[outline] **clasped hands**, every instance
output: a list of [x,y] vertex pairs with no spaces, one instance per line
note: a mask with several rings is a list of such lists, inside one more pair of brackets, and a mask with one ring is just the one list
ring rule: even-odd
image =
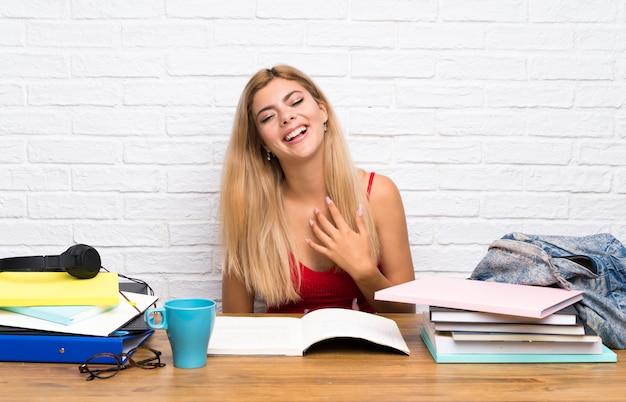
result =
[[357,231],[353,230],[344,219],[334,202],[327,196],[326,201],[331,216],[332,222],[315,207],[314,216],[309,222],[318,242],[308,239],[306,241],[312,249],[330,259],[340,268],[356,279],[362,276],[367,276],[372,269],[376,269],[377,265],[371,258],[369,238],[369,234],[363,221],[361,204],[356,212],[355,220]]

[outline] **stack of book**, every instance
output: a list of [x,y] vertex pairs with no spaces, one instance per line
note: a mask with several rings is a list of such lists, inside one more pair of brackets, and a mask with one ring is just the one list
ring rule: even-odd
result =
[[423,317],[421,336],[429,351],[437,363],[484,363],[579,362],[617,362],[617,355],[603,344],[601,338],[581,321],[573,304],[582,299],[582,292],[553,288],[436,277],[420,279],[376,292],[375,299],[428,305],[428,311]]
[[143,322],[141,313],[158,300],[152,295],[121,291],[117,273],[100,273],[92,279],[76,279],[63,272],[0,272],[0,361],[81,363],[93,355],[100,353],[120,354],[140,345],[153,333]]
[[593,330],[581,322],[574,307],[569,306],[543,319],[531,319],[526,317],[438,307],[430,305],[428,313],[424,314],[421,337],[437,363],[503,362],[616,362],[616,354],[602,344],[602,341]]

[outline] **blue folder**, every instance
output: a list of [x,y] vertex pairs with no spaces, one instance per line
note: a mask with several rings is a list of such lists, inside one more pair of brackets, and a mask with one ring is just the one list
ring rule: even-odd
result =
[[153,329],[130,333],[124,332],[119,336],[110,336],[106,337],[75,335],[52,333],[0,333],[0,361],[15,362],[43,362],[66,363],[82,363],[90,357],[96,354],[103,353],[119,354],[130,350],[143,344],[154,332]]

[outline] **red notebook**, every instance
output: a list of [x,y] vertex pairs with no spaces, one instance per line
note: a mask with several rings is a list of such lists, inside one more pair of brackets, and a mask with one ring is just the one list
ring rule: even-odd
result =
[[426,277],[377,291],[373,297],[377,300],[410,303],[502,314],[536,318],[543,318],[576,302],[582,300],[583,291],[537,286],[523,285],[454,278],[434,277]]

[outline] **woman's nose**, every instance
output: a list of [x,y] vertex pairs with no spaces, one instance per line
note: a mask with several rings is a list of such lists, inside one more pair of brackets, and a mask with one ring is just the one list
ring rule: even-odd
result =
[[281,121],[282,125],[286,125],[292,120],[296,117],[295,116],[291,110],[286,110],[281,116]]

